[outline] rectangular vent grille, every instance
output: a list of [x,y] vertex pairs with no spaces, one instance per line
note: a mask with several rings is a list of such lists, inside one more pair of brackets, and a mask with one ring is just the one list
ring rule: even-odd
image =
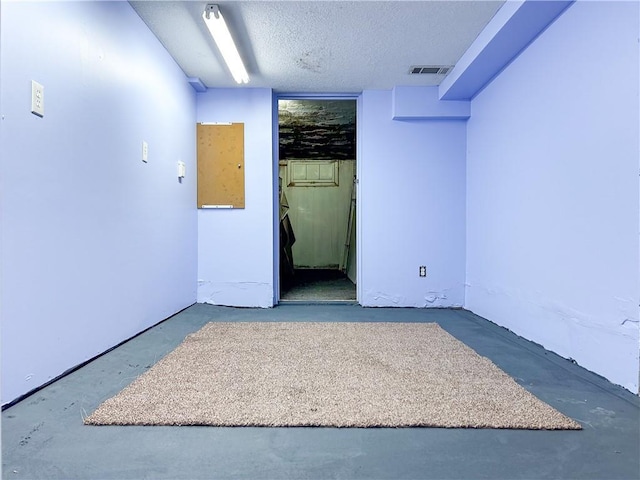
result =
[[428,66],[422,65],[424,66],[411,66],[409,72],[411,74],[424,74],[441,75],[445,75],[449,73],[453,66],[448,66],[426,65]]

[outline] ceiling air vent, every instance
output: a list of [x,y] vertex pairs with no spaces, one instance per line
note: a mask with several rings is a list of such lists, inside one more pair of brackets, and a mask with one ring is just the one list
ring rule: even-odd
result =
[[442,75],[446,75],[454,67],[452,66],[424,65],[422,66],[411,66],[409,72],[411,74],[423,74]]

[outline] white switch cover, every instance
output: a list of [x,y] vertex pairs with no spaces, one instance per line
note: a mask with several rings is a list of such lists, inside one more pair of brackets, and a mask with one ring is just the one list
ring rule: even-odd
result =
[[146,141],[143,141],[142,144],[142,160],[143,162],[147,162],[148,160],[148,145]]
[[44,87],[37,82],[32,80],[31,85],[31,113],[32,113],[40,117],[44,117]]
[[178,161],[178,178],[184,178],[186,175],[186,164],[182,161]]

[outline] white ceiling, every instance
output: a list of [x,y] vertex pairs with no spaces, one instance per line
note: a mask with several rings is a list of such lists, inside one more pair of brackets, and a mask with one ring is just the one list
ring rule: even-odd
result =
[[129,2],[188,76],[200,78],[207,87],[232,87],[236,86],[204,24],[202,14],[207,3],[218,4],[232,32],[250,76],[249,87],[266,87],[288,93],[351,93],[369,89],[389,89],[396,85],[437,85],[443,80],[443,75],[408,75],[410,65],[454,65],[504,2],[476,0],[470,1],[250,1],[169,1],[144,0]]

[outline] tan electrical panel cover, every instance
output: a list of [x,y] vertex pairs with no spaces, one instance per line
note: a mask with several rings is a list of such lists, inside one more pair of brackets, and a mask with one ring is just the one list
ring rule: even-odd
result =
[[217,124],[197,124],[197,168],[198,172],[197,185],[197,208],[245,208],[244,161],[244,123],[234,123],[221,125]]

